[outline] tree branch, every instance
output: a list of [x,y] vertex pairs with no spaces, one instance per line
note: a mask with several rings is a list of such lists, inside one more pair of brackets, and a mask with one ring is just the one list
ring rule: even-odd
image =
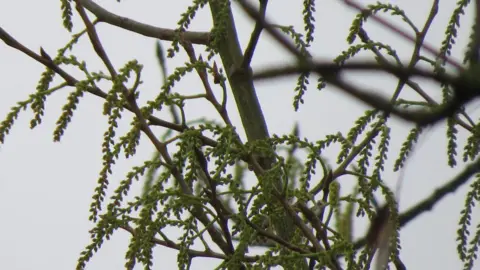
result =
[[[95,15],[98,19],[98,20],[130,31],[139,34],[146,36],[163,40],[173,41],[177,37],[178,33],[174,30],[170,29],[157,27],[147,24],[141,23],[131,19],[117,15],[106,10],[91,0],[80,0],[80,2],[84,7]],[[196,44],[205,45],[209,45],[210,36],[210,32],[204,32],[186,31],[183,33],[184,39]]]
[[[450,181],[438,188],[429,196],[406,211],[399,215],[399,225],[401,228],[413,220],[418,216],[424,213],[424,212],[431,211],[435,205],[439,202],[447,195],[456,191],[460,187],[466,183],[473,175],[480,172],[480,159],[476,159],[478,160],[464,167],[466,168]],[[366,238],[364,237],[354,243],[354,248],[357,249],[363,246],[366,242]]]
[[[191,249],[188,249],[187,252],[189,256],[193,258],[198,257],[214,258],[218,259],[227,260],[229,259],[227,255],[219,253],[214,252],[210,250],[203,251],[199,251]],[[184,249],[184,247],[173,242],[174,241],[169,241],[161,240],[157,238],[153,238],[151,241],[156,244],[159,245],[177,250]],[[126,225],[122,225],[121,228],[130,233],[134,237],[136,237],[135,229],[130,226]],[[246,262],[256,262],[259,258],[256,256],[245,256],[241,259]]]
[[[421,32],[417,32],[417,39],[415,45],[414,51],[412,54],[412,58],[410,62],[410,68],[414,68],[413,64],[416,64],[421,57],[419,56],[419,52],[424,40],[428,30],[432,23],[434,18],[438,11],[438,0],[435,0],[433,3],[428,17]],[[419,85],[419,84],[410,79],[406,79],[405,83],[416,92],[429,103],[435,106],[439,104],[427,94],[423,90]],[[468,116],[463,109],[460,113],[470,122],[470,125],[458,117],[457,115],[454,117],[456,122],[461,126],[467,130],[471,132],[474,125],[469,116]],[[377,57],[376,59],[383,65],[388,65],[389,61],[381,53],[376,47],[370,48]],[[362,41],[366,44],[373,42],[369,37],[367,33],[364,29],[360,29],[358,35]],[[401,68],[403,66],[400,61],[398,64]]]
[[[246,135],[249,141],[261,140],[269,137],[268,129],[257,97],[251,76],[251,72],[250,68],[246,69],[241,68],[243,57],[238,38],[232,12],[229,6],[228,11],[224,11],[223,1],[215,0],[209,0],[213,19],[215,25],[220,24],[226,24],[226,35],[219,43],[219,53],[226,71],[226,75],[229,80]],[[223,14],[228,13],[227,23],[217,14]]]
[[237,2],[250,17],[260,26],[264,29],[283,47],[298,58],[300,62],[307,60],[304,55],[300,52],[292,42],[284,36],[283,36],[281,32],[274,28],[271,23],[270,23],[263,17],[255,9],[251,4],[244,0],[238,0]]
[[[68,86],[75,87],[78,82],[79,81],[66,72],[61,68],[53,62],[53,61],[48,55],[48,54],[41,49],[42,53],[39,55],[24,46],[7,33],[4,29],[0,27],[0,37],[7,45],[20,51],[29,56],[46,67],[52,70],[64,79]],[[153,116],[149,116],[148,121],[149,121],[148,125],[160,126],[181,132],[184,131],[185,128],[180,125],[174,124],[163,120]],[[90,86],[92,87],[88,87],[87,92],[104,99],[107,97],[107,94],[100,89],[101,88]],[[217,143],[213,140],[205,136],[201,136],[202,142],[208,145],[215,146]],[[134,113],[139,108],[133,108],[130,104],[126,104],[124,108]],[[220,235],[216,240],[223,240]],[[211,228],[208,230],[215,230],[215,228]],[[206,223],[209,224],[206,220],[202,220]]]
[[[253,75],[254,79],[262,79],[301,73],[306,72],[316,72],[327,82],[337,87],[344,92],[375,108],[392,113],[405,120],[422,125],[427,125],[434,124],[443,119],[452,116],[465,104],[480,95],[479,86],[477,79],[465,76],[455,77],[451,75],[430,72],[422,69],[407,69],[390,65],[379,65],[375,63],[368,62],[352,63],[339,66],[334,63],[306,63],[295,65],[280,67],[276,67]],[[396,76],[400,79],[405,80],[414,75],[432,79],[438,82],[451,85],[453,87],[455,95],[447,104],[432,112],[424,110],[411,111],[401,110],[397,108],[387,99],[377,94],[371,93],[344,80],[340,80],[340,75],[344,70],[379,71],[384,71]]]
[[[204,87],[205,91],[205,98],[212,104],[224,121],[227,126],[231,127],[233,126],[225,106],[226,106],[226,95],[224,94],[222,105],[217,101],[210,84],[208,78],[208,74],[205,68],[196,67],[195,69]],[[200,59],[197,59],[194,48],[190,42],[181,40],[181,43],[190,59],[190,62],[194,64],[198,62],[203,62],[203,60],[200,56]]]
[[[0,39],[2,40],[9,46],[20,51],[46,67],[52,70],[57,74],[62,77],[68,86],[75,87],[78,82],[78,80],[65,71],[56,64],[51,59],[46,52],[43,51],[42,55],[39,55],[26,47],[19,42],[9,34],[0,26]],[[181,124],[177,124],[166,121],[154,116],[149,116],[148,119],[149,123],[148,124],[152,126],[159,126],[167,128],[175,131],[180,132],[184,131],[186,129]],[[107,98],[107,94],[99,88],[95,86],[88,86],[87,92],[103,99]],[[206,145],[214,146],[218,143],[212,139],[202,135],[199,139]],[[131,112],[133,112],[132,108],[126,104],[125,109]]]
[[[252,60],[255,49],[260,37],[263,27],[262,23],[260,21],[256,21],[256,23],[249,42],[245,51],[242,66],[244,68],[249,68]],[[268,0],[260,0],[260,16],[264,19],[265,17]]]
[[[416,38],[396,27],[388,21],[374,14],[372,14],[371,18],[376,21],[384,27],[388,28],[402,37],[407,40],[415,43]],[[464,71],[462,65],[453,59],[446,57],[442,59],[454,67],[459,71]],[[356,9],[360,12],[365,12],[365,9],[359,4],[352,0],[344,0],[345,4]],[[430,45],[426,44],[423,41],[421,47],[436,57],[439,56],[439,51],[434,48]]]
[[[193,194],[191,189],[178,169],[174,165],[167,148],[166,144],[160,141],[151,129],[143,115],[136,101],[136,96],[133,92],[129,93],[128,89],[122,84],[122,91],[131,107],[133,112],[140,124],[141,129],[149,139],[165,161],[170,167],[171,173],[175,178],[180,187],[182,192],[189,195]],[[76,8],[85,24],[92,44],[99,57],[100,57],[107,67],[113,79],[117,78],[117,74],[102,45],[99,39],[95,29],[89,20],[81,4],[81,0],[76,0]],[[209,234],[212,239],[224,253],[229,254],[229,247],[216,227],[212,226],[209,218],[200,207],[194,207],[190,211],[207,229]]]

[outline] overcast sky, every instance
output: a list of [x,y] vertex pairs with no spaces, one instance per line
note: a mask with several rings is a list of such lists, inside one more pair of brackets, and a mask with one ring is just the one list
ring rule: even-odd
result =
[[[56,122],[70,89],[64,89],[48,99],[42,125],[33,130],[29,129],[31,111],[22,112],[0,152],[0,269],[71,269],[75,267],[79,254],[89,242],[88,230],[92,228],[88,210],[101,166],[101,144],[107,121],[101,114],[103,101],[97,97],[88,95],[83,98],[65,135],[60,143],[53,143],[52,134]],[[305,103],[298,112],[294,112],[292,105],[296,78],[257,83],[258,96],[271,134],[289,133],[295,122],[299,121],[301,136],[314,140],[322,139],[324,135],[340,131],[346,134],[353,123],[367,107],[329,87],[322,92],[314,91],[314,82],[305,97]],[[425,214],[401,230],[401,257],[408,269],[460,269],[461,265],[456,252],[455,233],[467,188],[462,188],[436,205],[432,212]],[[69,40],[69,34],[62,26],[59,1],[3,1],[0,10],[0,26],[29,48],[39,53],[40,46],[52,56]],[[456,171],[447,168],[445,130],[442,126],[433,128],[421,140],[406,168],[400,198],[401,210],[407,209],[454,176]],[[98,30],[101,40],[115,67],[119,68],[129,60],[136,59],[144,65],[141,98],[142,102],[157,94],[162,80],[155,56],[155,40],[134,34],[106,24],[100,24]],[[0,42],[0,76],[1,80],[0,118],[4,118],[15,103],[24,100],[34,91],[43,67],[26,56]],[[317,1],[315,42],[311,52],[317,57],[332,59],[348,47],[346,37],[355,12],[336,0]],[[103,0],[95,1],[112,12],[161,27],[175,28],[177,20],[191,1],[163,1]],[[86,269],[123,269],[129,234],[119,231],[93,258]],[[252,64],[254,71],[270,65],[287,63],[292,59],[264,33],[259,44]],[[288,1],[270,1],[268,15],[276,23],[296,26],[299,32],[302,28],[301,5]],[[404,62],[409,60],[412,46],[376,23],[369,23],[366,28],[372,39],[393,45]],[[411,126],[395,119],[389,160],[385,177],[392,188],[400,176],[392,171],[391,166],[405,137]],[[138,153],[133,159],[118,161],[110,180],[113,188],[133,166],[152,156],[153,146],[143,138]],[[427,37],[428,43],[438,48],[456,1],[442,1],[439,12]],[[397,0],[391,1],[403,8],[418,28],[422,27],[432,1]],[[361,74],[353,77],[360,84],[373,86],[380,91],[389,94],[396,82],[383,75]],[[82,39],[74,51],[78,58],[86,61],[90,70],[105,70],[92,49],[88,39]],[[473,11],[471,7],[463,19],[453,57],[461,60],[469,32]],[[176,269],[176,252],[159,246],[155,251],[156,269]],[[234,5],[236,23],[244,49],[253,26],[250,20]],[[187,115],[194,116],[217,117],[213,109],[204,102],[192,102],[187,108]],[[208,8],[198,14],[192,24],[192,30],[207,31],[212,27]],[[177,85],[175,90],[183,94],[199,92],[198,80],[193,74]],[[195,259],[192,269],[211,269],[219,262],[211,259]],[[425,82],[421,84],[428,93],[437,98],[441,96],[438,86]],[[168,60],[169,72],[186,61],[185,54],[181,53],[178,58]],[[241,124],[231,97],[228,106],[230,115],[235,124]],[[81,20],[74,15],[74,33],[83,28]],[[124,118],[120,127],[121,132],[127,130],[130,118]],[[463,146],[467,134],[460,128],[459,145]],[[364,225],[358,225],[356,237],[363,235]],[[137,184],[134,192],[139,192],[142,184]],[[376,1],[358,1],[365,5]],[[411,93],[402,97],[416,97]],[[472,112],[477,106],[470,106]]]

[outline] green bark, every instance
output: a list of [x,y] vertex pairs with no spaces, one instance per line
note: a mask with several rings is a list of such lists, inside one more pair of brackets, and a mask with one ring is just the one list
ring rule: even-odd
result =
[[[262,140],[269,137],[269,133],[261,107],[257,97],[252,78],[251,66],[246,67],[242,66],[243,60],[243,53],[238,38],[234,20],[231,9],[229,5],[229,1],[223,0],[210,0],[209,2],[214,22],[214,27],[225,27],[223,33],[214,37],[214,42],[219,53],[235,100],[248,141]],[[273,225],[278,235],[286,241],[291,241],[295,227],[292,218],[287,215],[284,210],[284,213],[270,220],[274,220]],[[265,159],[257,156],[258,162],[264,170],[270,170],[274,163],[274,159]],[[302,259],[296,263],[295,269],[307,269],[306,261]],[[279,191],[283,190],[283,182],[281,176],[275,183],[275,189]],[[277,191],[277,194],[270,194],[273,203],[279,195]],[[285,265],[287,270],[291,267],[293,261],[290,261],[289,266]],[[257,174],[260,180],[262,178]]]

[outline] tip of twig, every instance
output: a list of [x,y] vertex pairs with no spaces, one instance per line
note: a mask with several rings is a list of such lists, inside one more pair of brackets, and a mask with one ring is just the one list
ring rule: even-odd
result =
[[214,82],[215,84],[219,84],[221,80],[221,76],[215,61],[214,62],[213,66],[212,70],[213,68]]
[[40,47],[40,55],[44,58],[50,61],[52,61],[51,57],[48,55],[42,47]]

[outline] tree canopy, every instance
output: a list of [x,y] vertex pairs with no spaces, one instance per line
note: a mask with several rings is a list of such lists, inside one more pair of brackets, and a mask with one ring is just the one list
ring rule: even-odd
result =
[[[356,15],[350,25],[344,50],[330,60],[320,59],[316,51],[320,44],[329,44],[329,38],[315,31],[319,23],[326,23],[317,14],[323,3],[311,0],[284,5],[301,5],[302,28],[277,24],[282,21],[269,12],[270,1],[192,0],[181,15],[175,28],[159,27],[113,13],[92,0],[61,0],[63,26],[71,33],[71,40],[54,54],[42,48],[35,52],[0,26],[0,38],[8,46],[24,54],[45,67],[34,92],[26,99],[13,106],[0,125],[0,143],[8,143],[7,138],[21,112],[29,109],[34,113],[29,125],[33,129],[41,124],[50,98],[60,92],[69,91],[68,96],[53,130],[53,141],[61,141],[85,95],[93,95],[103,99],[103,115],[108,123],[101,146],[102,164],[89,208],[89,219],[93,225],[90,242],[80,254],[76,269],[84,269],[95,254],[118,230],[132,234],[125,255],[125,268],[157,269],[153,249],[158,247],[176,250],[178,269],[190,269],[200,257],[217,260],[219,269],[268,269],[278,266],[289,269],[408,269],[401,257],[401,229],[460,187],[469,185],[463,208],[458,210],[457,253],[465,269],[473,269],[480,239],[480,224],[472,224],[472,215],[480,195],[480,124],[472,109],[479,94],[480,1],[457,1],[456,9],[448,11],[450,18],[441,44],[430,44],[429,32],[438,15],[447,13],[439,10],[440,1],[433,0],[421,23],[415,23],[400,6],[380,2],[363,7],[359,1],[341,0],[346,9],[354,10]],[[325,91],[335,91],[367,107],[347,131],[336,130],[320,138],[301,137],[302,126],[322,125],[314,115],[295,124],[289,133],[272,133],[258,97],[259,84],[281,85],[285,77],[297,80],[292,95],[291,108],[277,108],[297,112]],[[401,177],[422,138],[438,125],[444,127],[447,163],[438,166],[458,167],[458,174],[441,185],[432,185],[432,193],[405,211],[400,211],[401,184],[412,180]],[[155,39],[155,53],[163,81],[153,94],[146,95],[142,63],[134,58],[120,66],[111,58],[98,29],[101,24]],[[284,50],[290,58],[278,59],[278,64],[261,67],[252,64],[258,56],[257,47],[267,39]],[[111,176],[118,160],[133,158],[142,143],[153,149],[151,157],[131,168],[121,181],[113,181]],[[460,22],[469,7],[474,13],[474,20],[467,26],[471,34],[461,62],[451,57],[460,27]],[[371,24],[378,24],[409,44],[412,48],[408,60],[398,54],[394,45],[384,41],[368,29]],[[75,47],[82,40],[87,40],[104,68],[91,70],[89,63],[76,55]],[[379,90],[380,86],[361,83],[351,77],[363,73],[388,77],[394,82],[393,87]],[[391,141],[396,129],[394,122],[399,119],[411,126],[399,149],[391,149]],[[247,40],[242,40],[235,22],[240,13],[254,23]],[[198,78],[193,93],[182,92],[178,87],[189,75]],[[195,25],[196,15],[208,11],[211,17],[211,28]],[[354,237],[354,227],[365,218],[369,226],[364,236]],[[201,111],[192,112],[189,108],[199,101],[217,116],[211,118]],[[168,72],[169,62],[181,54],[188,61]],[[400,173],[393,186],[386,180],[387,171]],[[120,132],[119,127],[124,118],[130,119],[128,132]],[[132,185],[139,180],[144,191],[133,195]],[[173,228],[179,232],[179,238],[166,232]],[[82,30],[74,33],[74,25],[81,25]],[[276,103],[275,94],[271,94],[270,103]],[[193,25],[204,31],[192,31]]]

